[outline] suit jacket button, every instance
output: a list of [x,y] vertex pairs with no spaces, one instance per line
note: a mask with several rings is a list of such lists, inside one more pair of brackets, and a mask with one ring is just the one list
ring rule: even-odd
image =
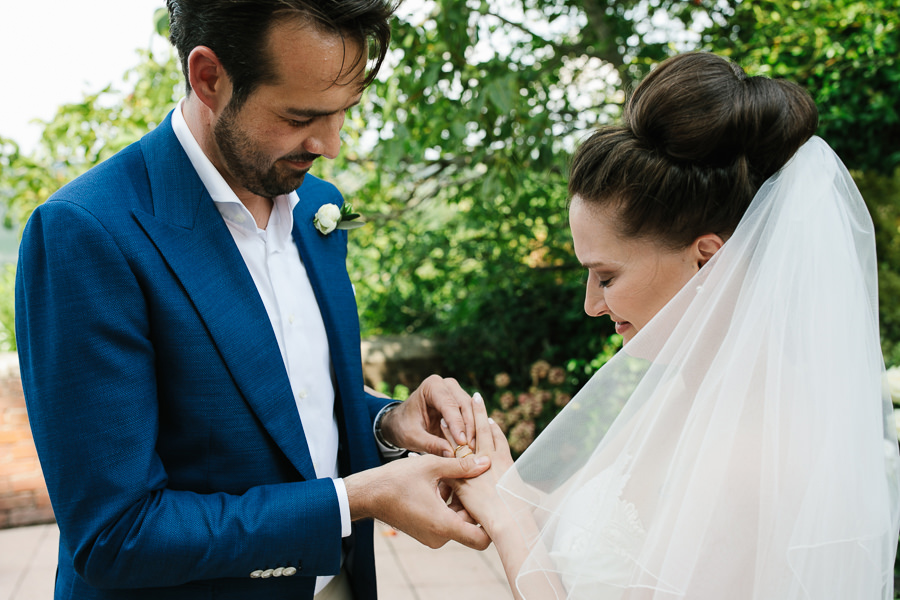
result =
[[272,569],[267,569],[261,574],[261,578],[265,579],[270,578],[273,574],[274,570]]
[[263,570],[254,570],[250,575],[251,578],[259,578],[263,575]]
[[297,573],[297,569],[293,567],[288,567],[283,570],[283,575],[287,577],[295,575]]
[[275,569],[274,570],[272,574],[273,577],[281,577],[283,573],[284,569],[285,568],[280,567]]

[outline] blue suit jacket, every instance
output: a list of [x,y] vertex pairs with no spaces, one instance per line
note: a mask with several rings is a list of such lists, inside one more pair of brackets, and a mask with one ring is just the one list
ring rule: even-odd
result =
[[[312,598],[315,576],[338,573],[343,545],[356,598],[376,597],[371,521],[354,523],[354,535],[342,542],[338,502],[332,481],[317,480],[278,345],[261,299],[229,231],[166,120],[149,135],[61,189],[31,216],[21,243],[16,296],[17,339],[29,418],[61,534],[56,598]],[[363,394],[357,308],[345,265],[347,237],[343,230],[324,236],[313,228],[313,215],[322,204],[343,202],[335,187],[308,175],[300,189],[293,233],[326,324],[336,382],[336,411],[340,434],[339,464],[342,476],[381,464],[371,430],[374,416],[386,401]],[[296,576],[251,580],[254,570],[292,566],[299,570]]]

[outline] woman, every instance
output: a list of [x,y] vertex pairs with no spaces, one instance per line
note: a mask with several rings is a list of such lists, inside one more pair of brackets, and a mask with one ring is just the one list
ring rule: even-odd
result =
[[892,599],[894,557],[898,536],[898,458],[896,432],[888,419],[890,402],[882,384],[873,229],[866,208],[844,166],[823,140],[813,137],[818,115],[809,95],[792,83],[745,75],[739,67],[711,54],[686,54],[664,61],[637,87],[626,108],[623,125],[602,128],[580,147],[572,165],[570,219],[576,254],[589,273],[584,309],[591,316],[610,316],[626,343],[622,351],[604,366],[512,467],[506,440],[478,401],[476,453],[492,456],[490,472],[455,486],[457,496],[493,539],[517,598],[668,599]]

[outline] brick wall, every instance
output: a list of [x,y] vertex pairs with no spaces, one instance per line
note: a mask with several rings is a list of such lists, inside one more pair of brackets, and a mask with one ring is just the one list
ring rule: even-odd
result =
[[16,354],[0,353],[0,528],[52,522],[54,518],[30,431],[19,374],[18,362]]

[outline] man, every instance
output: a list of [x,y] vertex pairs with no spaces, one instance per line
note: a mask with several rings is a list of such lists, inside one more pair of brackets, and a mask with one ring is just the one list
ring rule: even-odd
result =
[[[454,381],[431,377],[407,402],[397,405],[363,392],[356,306],[346,268],[346,232],[319,233],[312,222],[320,206],[343,201],[334,187],[306,173],[316,158],[337,156],[344,115],[374,76],[387,51],[391,7],[383,0],[169,0],[172,39],[180,54],[188,84],[188,96],[158,128],[137,143],[63,188],[30,218],[21,245],[17,287],[17,336],[29,417],[61,533],[56,598],[375,598],[371,518],[378,518],[435,547],[453,539],[482,550],[490,542],[481,529],[445,505],[437,491],[441,479],[475,476],[487,469],[471,456],[458,460],[440,433],[440,418],[450,424],[460,445],[473,437],[471,400]],[[440,454],[381,463],[375,433],[382,445]],[[370,43],[378,60],[366,74]]]

